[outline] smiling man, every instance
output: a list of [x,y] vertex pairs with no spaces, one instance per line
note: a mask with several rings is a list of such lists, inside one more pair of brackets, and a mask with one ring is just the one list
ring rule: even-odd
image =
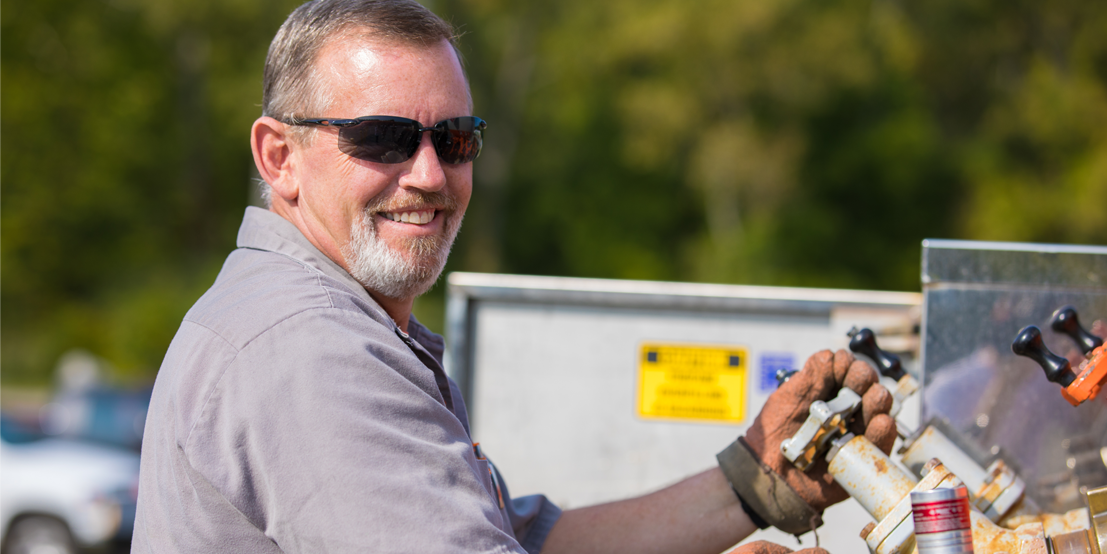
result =
[[[468,87],[458,59],[448,39],[408,44],[384,34],[356,28],[340,31],[318,51],[311,73],[322,91],[319,105],[299,109],[271,106],[253,126],[252,143],[257,168],[270,189],[270,210],[292,223],[321,252],[360,282],[401,328],[406,331],[413,299],[431,287],[441,272],[472,192],[472,158],[479,151],[483,121],[472,116]],[[305,118],[302,114],[390,114],[352,119]],[[284,99],[272,92],[269,105]],[[306,133],[290,127],[315,127]]]
[[[816,525],[822,508],[846,496],[820,468],[808,474],[791,470],[779,454],[780,439],[798,429],[813,399],[829,399],[844,385],[864,395],[863,417],[854,428],[888,449],[896,436],[887,412],[892,397],[876,384],[876,373],[844,352],[818,354],[772,398],[745,437],[720,453],[720,465],[644,497],[564,512],[541,496],[512,498],[500,474],[471,439],[464,399],[442,368],[443,341],[411,317],[412,303],[438,279],[472,194],[472,165],[481,148],[485,122],[474,116],[466,78],[453,45],[453,28],[412,0],[321,0],[298,7],[277,33],[266,60],[262,114],[249,136],[256,165],[267,186],[269,210],[248,207],[233,251],[213,285],[186,315],[159,371],[145,431],[133,549],[134,553],[311,552],[635,552],[717,553],[769,523],[798,534]],[[748,553],[789,552],[782,547],[759,542],[737,550]]]

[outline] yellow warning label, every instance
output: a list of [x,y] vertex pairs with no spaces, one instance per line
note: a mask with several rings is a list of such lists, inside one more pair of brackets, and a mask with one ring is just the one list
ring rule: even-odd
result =
[[745,417],[747,388],[746,383],[748,351],[745,347],[656,344],[647,343],[641,346],[639,365],[638,415],[645,418],[704,420],[733,423],[742,421]]

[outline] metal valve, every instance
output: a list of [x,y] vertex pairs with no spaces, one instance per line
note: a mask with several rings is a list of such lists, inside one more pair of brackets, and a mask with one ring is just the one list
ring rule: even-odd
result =
[[905,399],[915,393],[918,389],[918,382],[902,368],[902,364],[899,357],[880,348],[877,344],[874,332],[867,328],[860,329],[852,328],[848,334],[851,339],[849,345],[851,351],[865,356],[873,361],[876,368],[883,378],[888,380],[885,385],[893,395],[894,402],[889,414],[895,417],[898,413]]
[[[913,525],[910,492],[940,488],[953,488],[962,484],[961,479],[937,459],[927,462],[922,479],[916,479],[903,471],[873,444],[863,437],[847,435],[834,441],[827,469],[837,483],[873,517],[875,522],[869,523],[861,534],[872,554],[905,554],[917,551]],[[970,514],[973,542],[982,553],[1041,554],[1047,552],[1043,527],[1022,527],[1022,531],[1000,528],[973,507]]]
[[861,397],[850,389],[843,387],[835,398],[828,402],[819,400],[812,403],[809,409],[809,416],[799,430],[791,437],[781,442],[781,450],[784,456],[800,470],[807,470],[821,454],[829,450],[832,441],[836,438],[847,434],[847,425],[849,420],[861,405]]
[[[984,468],[946,437],[932,422],[915,434],[902,423],[896,420],[897,431],[904,442],[900,451],[906,464],[921,467],[932,458],[939,458],[967,483],[973,505],[993,521],[998,523],[1006,517],[1026,513],[1037,514],[1038,510],[1031,501],[1024,501],[1025,483],[1000,460],[995,460],[991,466]],[[854,329],[849,332],[851,339],[849,346],[852,351],[870,358],[876,365],[883,379],[896,381],[885,385],[893,393],[894,403],[890,412],[894,418],[905,398],[917,391],[918,382],[903,369],[899,357],[880,348],[871,329]]]
[[1054,331],[1068,335],[1078,346],[1086,357],[1103,344],[1104,340],[1092,334],[1080,325],[1076,309],[1072,306],[1066,305],[1055,311],[1051,317],[1050,326]]
[[851,335],[849,348],[852,352],[862,354],[876,362],[876,367],[881,374],[898,382],[902,378],[908,374],[904,371],[899,357],[880,348],[875,339],[875,333],[866,327]]
[[1039,514],[1040,510],[1032,500],[1025,496],[1026,484],[1002,459],[995,458],[987,468],[982,466],[945,434],[955,432],[939,419],[934,419],[924,428],[907,439],[899,452],[903,463],[914,471],[924,467],[929,460],[937,458],[963,481],[968,489],[973,506],[995,523],[1000,524],[1008,517]]
[[1031,325],[1020,331],[1012,345],[1012,351],[1016,354],[1029,357],[1039,363],[1045,372],[1048,380],[1060,384],[1062,396],[1073,406],[1077,406],[1090,399],[1096,398],[1103,387],[1107,385],[1107,347],[1101,345],[1095,348],[1080,365],[1077,371],[1073,371],[1068,360],[1050,352],[1042,341],[1040,329]]
[[1014,354],[1030,358],[1038,363],[1044,371],[1048,380],[1064,387],[1068,386],[1075,380],[1076,376],[1072,371],[1068,360],[1051,352],[1043,343],[1040,329],[1032,324],[1021,330],[1013,341],[1011,348]]
[[793,376],[800,371],[793,369],[781,368],[776,371],[775,376],[778,386],[782,385],[786,382]]

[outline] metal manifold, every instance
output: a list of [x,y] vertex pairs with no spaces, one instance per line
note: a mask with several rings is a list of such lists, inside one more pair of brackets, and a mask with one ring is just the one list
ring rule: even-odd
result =
[[[963,438],[942,419],[934,418],[915,433],[908,432],[904,423],[896,422],[904,442],[898,451],[903,465],[914,469],[918,476],[911,475],[864,437],[855,437],[847,432],[848,423],[860,407],[860,396],[845,387],[829,402],[817,401],[812,404],[809,417],[794,436],[781,442],[781,451],[799,470],[808,470],[819,457],[826,457],[832,477],[875,519],[860,533],[873,554],[904,554],[917,551],[911,509],[911,492],[965,486],[970,498],[973,545],[978,554],[1107,554],[1107,486],[1085,492],[1086,512],[1075,510],[1066,514],[1045,514],[1027,493],[1027,485],[999,455],[985,467],[950,437]],[[898,357],[880,349],[871,329],[851,330],[851,349],[871,360],[895,397],[897,409],[917,388],[915,379],[901,369]],[[786,381],[789,373],[777,376]]]

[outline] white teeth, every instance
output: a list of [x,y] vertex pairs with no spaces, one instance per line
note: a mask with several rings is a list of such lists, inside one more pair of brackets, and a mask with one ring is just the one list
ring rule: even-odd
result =
[[421,225],[426,224],[433,220],[435,211],[431,210],[426,211],[408,212],[397,213],[399,212],[382,212],[381,215],[394,221]]

